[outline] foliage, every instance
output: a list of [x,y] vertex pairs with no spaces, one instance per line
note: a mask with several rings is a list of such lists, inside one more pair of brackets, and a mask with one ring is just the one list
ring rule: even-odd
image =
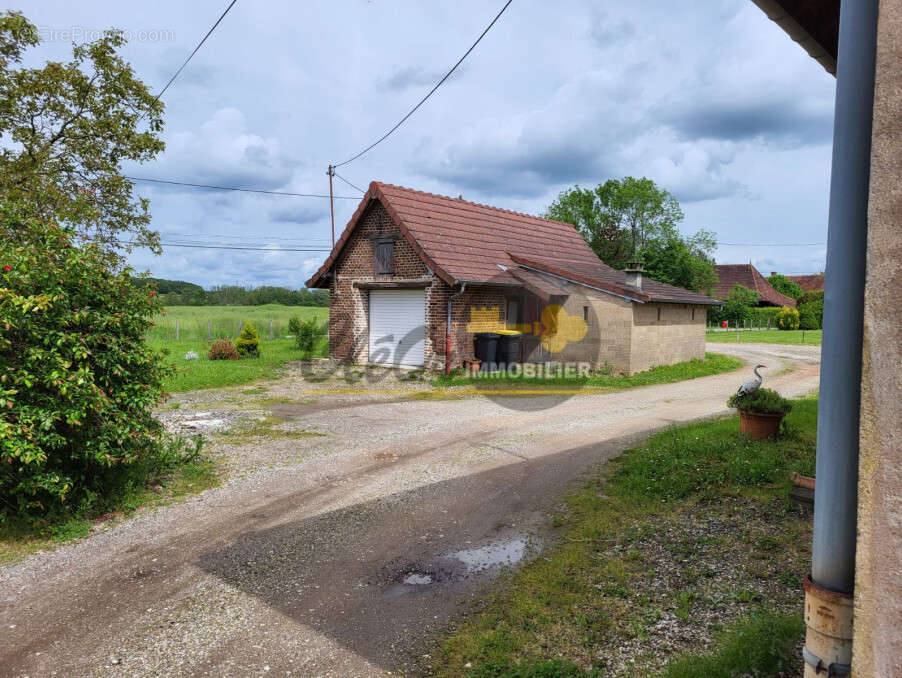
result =
[[317,321],[315,316],[302,321],[296,315],[289,320],[289,330],[294,335],[297,348],[305,354],[309,354],[313,352],[318,337],[322,335],[324,328]]
[[259,334],[257,329],[249,322],[245,322],[242,331],[235,343],[235,347],[238,353],[242,357],[259,357]]
[[238,360],[240,357],[238,352],[230,340],[226,339],[214,341],[209,350],[208,355],[208,360]]
[[589,678],[587,674],[575,664],[560,660],[546,660],[542,661],[526,661],[513,665],[506,665],[495,663],[482,664],[466,674],[466,678]]
[[[148,334],[149,340],[170,341],[175,339],[176,325],[179,329],[179,339],[186,342],[201,341],[210,341],[223,338],[236,339],[245,321],[249,321],[259,328],[261,341],[289,336],[288,321],[292,316],[297,315],[303,320],[314,316],[324,327],[328,322],[328,308],[286,306],[271,304],[258,306],[183,306],[175,307],[167,306],[163,315],[157,318],[154,327]],[[271,337],[268,331],[271,326],[272,332]]]
[[718,314],[718,319],[727,320],[731,325],[736,326],[741,325],[752,316],[752,309],[756,307],[759,299],[758,293],[737,283],[729,294]]
[[68,507],[93,505],[143,464],[153,463],[161,451],[162,431],[149,411],[163,396],[162,382],[170,371],[143,340],[161,306],[154,292],[135,287],[128,272],[111,272],[104,248],[96,244],[74,245],[75,230],[26,216],[26,211],[8,204],[0,207],[0,273],[0,430],[0,515],[42,515]]
[[798,300],[798,308],[800,316],[800,329],[809,330],[821,329],[823,325],[824,301],[824,293],[822,289],[818,291],[812,291],[803,293]]
[[781,274],[773,273],[767,279],[773,288],[782,294],[797,300],[802,296],[804,292],[798,284]]
[[794,673],[796,648],[804,637],[805,625],[800,613],[782,613],[758,612],[729,626],[717,635],[716,641],[717,647],[713,652],[702,654],[686,653],[669,662],[664,673],[664,678],[730,678],[741,675],[756,676],[775,676],[790,675]]
[[722,343],[728,342],[753,343],[798,344],[815,345],[821,345],[822,331],[818,330],[804,331],[800,330],[790,331],[773,330],[769,330],[738,332],[709,331],[706,335],[706,341]]
[[781,330],[794,330],[799,329],[800,321],[800,314],[797,309],[789,307],[782,307],[775,317],[777,328]]
[[716,247],[715,235],[703,230],[687,238],[678,233],[677,224],[685,217],[676,198],[647,178],[610,179],[592,190],[576,186],[561,193],[546,210],[545,217],[573,224],[602,261],[620,270],[631,260],[643,260],[648,276],[662,282],[697,291],[707,291],[717,282],[711,256]]
[[792,408],[792,403],[773,390],[764,388],[761,388],[741,396],[734,394],[728,399],[728,406],[747,412],[758,414],[787,414]]
[[[541,554],[503,579],[498,591],[477,602],[474,614],[460,621],[432,655],[431,674],[441,678],[458,677],[468,664],[473,672],[525,665],[552,657],[598,671],[587,675],[622,675],[604,658],[638,642],[645,652],[632,654],[625,675],[658,676],[662,647],[659,621],[665,615],[678,625],[680,608],[692,615],[694,605],[704,606],[712,617],[741,619],[715,635],[712,656],[736,657],[736,638],[745,642],[748,664],[727,674],[698,671],[673,676],[744,675],[792,675],[769,672],[773,662],[798,662],[795,627],[769,611],[796,604],[800,579],[808,570],[810,520],[793,513],[786,501],[791,471],[813,476],[817,418],[817,399],[798,400],[787,418],[787,436],[769,441],[753,441],[737,433],[736,416],[670,428],[616,457],[564,499],[565,508],[553,518],[558,532]],[[700,624],[683,636],[678,628],[664,640],[674,649],[696,650],[706,631]],[[749,603],[731,604],[729,600],[745,588],[756,593]],[[673,595],[661,593],[662,572]],[[713,560],[726,564],[704,570]]]
[[0,199],[26,204],[32,216],[67,224],[111,254],[115,246],[132,242],[159,251],[159,236],[151,230],[147,199],[133,197],[132,184],[121,175],[121,163],[145,162],[154,159],[165,147],[159,136],[163,127],[163,105],[135,75],[131,68],[118,53],[126,41],[121,31],[106,31],[95,41],[74,45],[69,62],[48,62],[36,69],[22,66],[27,49],[40,43],[38,30],[19,12],[4,12],[0,14],[0,135],[9,140],[0,150]]
[[152,278],[148,278],[135,283],[152,285],[160,294],[162,303],[167,306],[259,306],[269,304],[276,304],[288,306],[304,306],[329,307],[329,291],[320,289],[307,289],[293,290],[285,287],[269,286],[262,286],[254,288],[247,288],[239,286],[220,286],[205,290],[200,286],[189,282]]
[[824,298],[824,290],[816,290],[814,291],[806,291],[797,300],[799,304],[802,304],[818,302],[823,306]]

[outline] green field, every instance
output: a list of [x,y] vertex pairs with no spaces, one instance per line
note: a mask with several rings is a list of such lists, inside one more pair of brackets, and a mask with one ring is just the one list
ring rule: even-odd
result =
[[706,334],[706,341],[719,342],[764,343],[796,344],[821,345],[822,330],[743,330],[713,331],[709,330]]
[[288,321],[293,316],[297,316],[304,320],[313,316],[324,324],[328,319],[329,309],[325,307],[291,306],[269,304],[258,306],[175,306],[167,307],[154,328],[146,335],[151,341],[176,342],[176,328],[178,328],[178,340],[185,343],[224,338],[235,339],[245,321],[249,321],[258,329],[261,340],[269,339],[271,326],[273,339],[288,336]]

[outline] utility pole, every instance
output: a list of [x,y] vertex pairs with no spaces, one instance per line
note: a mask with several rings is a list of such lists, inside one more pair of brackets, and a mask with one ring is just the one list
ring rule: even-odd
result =
[[330,212],[331,222],[331,238],[333,249],[335,244],[334,208],[333,185],[334,165],[329,164],[327,172],[329,179]]

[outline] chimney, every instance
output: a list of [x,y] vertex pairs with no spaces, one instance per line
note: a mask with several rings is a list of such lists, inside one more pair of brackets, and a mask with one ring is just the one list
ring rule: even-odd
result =
[[640,290],[642,289],[642,275],[644,271],[641,262],[635,261],[633,262],[628,262],[624,270],[626,275],[626,284],[635,287]]

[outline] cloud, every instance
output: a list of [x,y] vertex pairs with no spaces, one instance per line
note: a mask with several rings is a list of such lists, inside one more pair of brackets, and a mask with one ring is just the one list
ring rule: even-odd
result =
[[[427,70],[419,66],[410,66],[401,68],[396,66],[390,75],[379,80],[380,85],[393,91],[401,91],[411,87],[430,87],[436,84],[444,74],[444,72],[434,71]],[[461,66],[449,79],[457,78],[465,69]]]

